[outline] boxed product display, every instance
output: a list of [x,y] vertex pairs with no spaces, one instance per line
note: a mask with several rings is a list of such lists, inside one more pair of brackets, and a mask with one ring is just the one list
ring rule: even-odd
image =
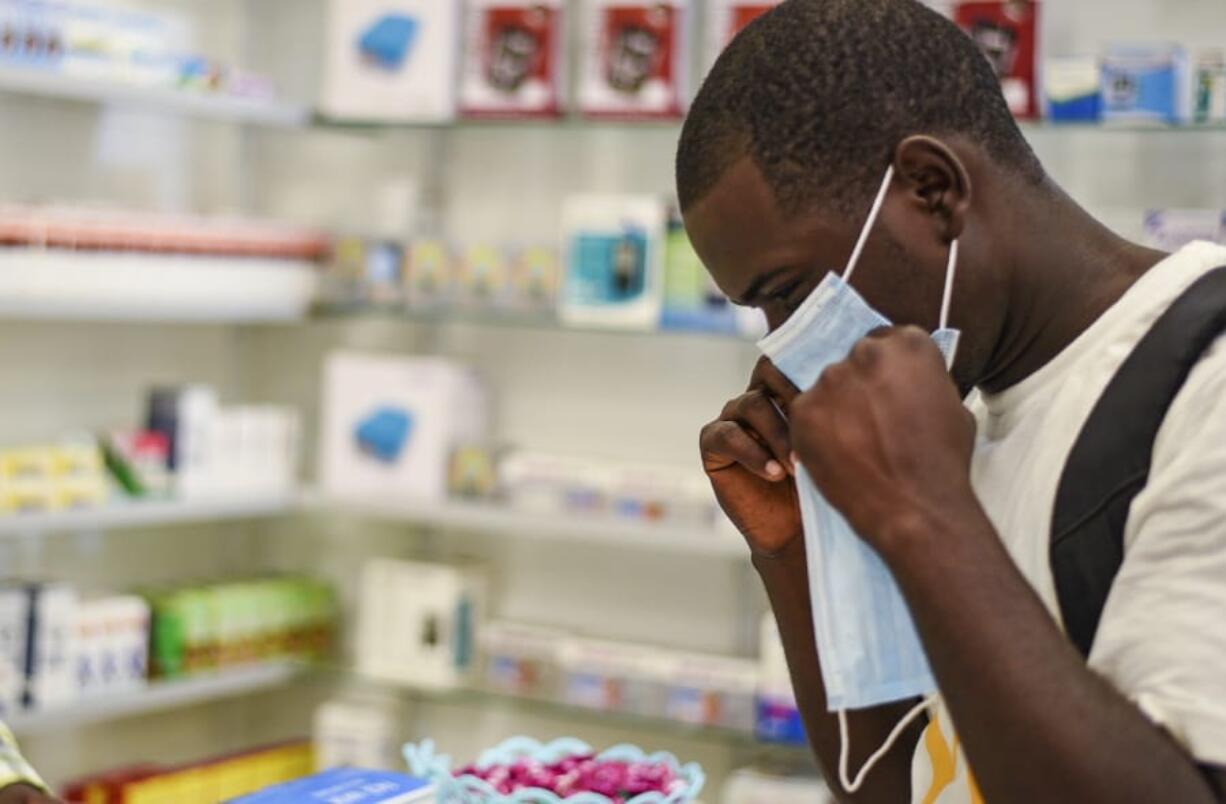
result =
[[231,581],[151,590],[144,593],[152,612],[150,671],[155,678],[168,679],[250,663],[281,658],[320,659],[330,652],[338,613],[335,592],[328,584],[310,579],[288,576]]
[[393,772],[353,768],[336,768],[302,779],[282,783],[274,787],[235,800],[230,804],[299,804],[303,802],[326,802],[330,804],[432,804],[436,801],[433,785],[428,781]]
[[313,724],[313,742],[318,767],[325,769],[348,767],[376,770],[391,770],[401,766],[400,748],[403,743],[402,731],[407,720],[403,707],[395,701],[340,698],[323,703],[315,712]]
[[1039,17],[1040,4],[1035,0],[960,0],[953,3],[952,12],[954,21],[974,39],[989,60],[1001,81],[1001,88],[1010,109],[1016,117],[1024,119],[1036,118],[1039,113],[1037,80]]
[[723,728],[748,733],[754,732],[756,699],[759,686],[759,662],[751,660],[696,654],[677,654],[662,656],[658,671],[665,686],[664,714],[668,719],[690,724]]
[[72,438],[51,446],[31,446],[0,449],[0,513],[11,513],[68,510],[94,507],[108,501],[109,489],[102,453],[97,444],[87,438]]
[[760,670],[755,731],[756,736],[764,742],[797,745],[806,745],[805,731],[796,700],[780,636],[773,615],[768,612],[763,618],[760,631]]
[[581,0],[581,62],[578,92],[580,111],[590,116],[642,118],[679,116],[684,110],[688,88],[688,28],[691,24],[692,4],[684,0]]
[[485,663],[485,686],[495,691],[526,698],[552,698],[559,690],[561,653],[568,635],[562,630],[495,620],[483,626],[480,640]]
[[30,709],[44,709],[69,704],[77,697],[76,658],[76,644],[78,601],[77,591],[69,585],[61,583],[31,584],[26,587],[28,619],[25,654],[26,661],[23,697],[23,705]]
[[603,514],[632,521],[686,523],[698,525],[711,525],[716,507],[709,483],[702,474],[689,469],[664,465],[598,460],[525,451],[514,451],[503,457],[498,466],[499,494],[512,508],[539,513]]
[[168,444],[170,468],[176,493],[183,496],[206,496],[224,493],[266,493],[289,491],[296,483],[299,442],[299,419],[292,409],[270,406],[222,407],[217,390],[209,386],[191,386],[153,389],[148,398],[147,431],[162,434]]
[[479,568],[378,559],[367,562],[362,571],[356,660],[357,672],[373,679],[426,689],[449,689],[463,686],[473,679],[477,666],[478,633],[485,611],[485,576]]
[[1145,215],[1144,228],[1146,243],[1156,249],[1173,253],[1188,244],[1199,240],[1222,243],[1226,241],[1226,214],[1222,210],[1204,209],[1168,209],[1150,211]]
[[694,250],[679,218],[670,217],[666,245],[663,305],[660,327],[665,330],[700,331],[733,334],[738,330],[734,307],[716,285]]
[[406,300],[410,308],[417,310],[433,310],[445,307],[451,303],[453,297],[454,273],[454,255],[449,245],[441,240],[420,239],[414,241],[407,250],[404,277],[406,285]]
[[1046,117],[1053,122],[1097,122],[1102,116],[1102,100],[1100,82],[1100,67],[1098,59],[1093,57],[1049,58],[1044,65],[1044,88],[1046,99]]
[[253,749],[210,760],[179,766],[142,764],[91,776],[72,783],[66,787],[63,796],[66,804],[95,804],[99,802],[122,804],[141,802],[148,804],[215,804],[262,790],[286,781],[302,778],[314,771],[314,761],[310,743],[295,742]]
[[707,66],[712,65],[732,39],[751,22],[778,4],[781,0],[707,0],[705,11],[705,44],[704,61]]
[[466,36],[461,91],[461,110],[465,115],[477,117],[551,117],[562,114],[566,88],[566,70],[567,64],[565,3],[561,0],[467,0]]
[[372,498],[382,494],[398,498],[444,499],[447,493],[449,463],[455,448],[485,442],[487,435],[487,402],[483,384],[470,369],[445,359],[401,357],[338,351],[327,358],[324,374],[320,477],[324,490],[340,497]]
[[74,654],[76,665],[77,696],[85,697],[134,691],[147,684],[151,613],[148,601],[137,595],[115,595],[103,597],[87,597],[80,600],[77,606]]
[[653,196],[612,196],[587,195],[569,197],[562,207],[562,223],[566,272],[560,302],[560,316],[564,323],[628,329],[651,330],[658,324],[662,305],[664,254],[667,213],[665,203]]
[[22,708],[25,682],[27,641],[29,621],[29,596],[26,588],[0,584],[0,719]]
[[513,304],[511,294],[513,289],[507,257],[503,250],[496,246],[478,243],[469,245],[461,253],[455,273],[454,292],[455,303],[459,308],[476,309],[509,309]]
[[1106,122],[1135,124],[1142,123],[1174,124],[1190,121],[1192,99],[1191,72],[1186,51],[1179,45],[1170,44],[1138,45],[1112,45],[1103,57],[1102,72],[1103,117]]
[[1204,50],[1198,55],[1195,72],[1195,90],[1194,121],[1203,124],[1220,124],[1226,122],[1226,52],[1221,49]]
[[324,114],[337,119],[389,122],[441,122],[455,117],[461,3],[454,0],[331,0],[327,19],[326,68],[320,108]]

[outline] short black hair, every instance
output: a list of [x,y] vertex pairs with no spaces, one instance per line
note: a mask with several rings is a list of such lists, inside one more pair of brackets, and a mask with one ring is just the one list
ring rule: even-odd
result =
[[748,25],[723,52],[699,90],[682,129],[676,161],[677,190],[683,212],[702,199],[737,161],[748,155],[763,174],[785,215],[819,204],[849,213],[866,205],[899,143],[911,134],[964,135],[984,147],[993,159],[1038,184],[1045,174],[1010,112],[991,64],[968,35],[943,16],[915,0],[787,0]]

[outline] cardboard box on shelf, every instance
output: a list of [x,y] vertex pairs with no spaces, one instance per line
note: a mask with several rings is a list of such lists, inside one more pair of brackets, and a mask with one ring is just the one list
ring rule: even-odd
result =
[[622,196],[582,195],[569,197],[564,203],[562,217],[565,275],[560,301],[560,317],[566,324],[652,331],[659,323],[663,295],[664,242],[667,223],[667,208],[661,200],[653,196]]
[[688,28],[691,23],[692,4],[686,0],[581,0],[581,70],[578,89],[580,109],[584,114],[601,117],[666,118],[681,116],[686,105],[688,89]]
[[327,358],[324,374],[320,477],[325,492],[342,497],[369,499],[376,496],[438,500],[446,498],[448,469],[452,454],[458,446],[483,443],[487,435],[487,403],[484,385],[473,371],[457,363],[439,358],[415,358],[338,351]]
[[1119,44],[1109,47],[1102,61],[1103,120],[1108,123],[1135,124],[1176,124],[1190,122],[1193,97],[1191,70],[1186,50],[1179,45],[1163,44]]
[[324,114],[337,119],[397,123],[450,121],[455,115],[461,3],[456,0],[331,0],[327,22],[326,68],[320,108]]
[[384,682],[428,689],[454,689],[471,681],[477,668],[478,635],[485,609],[486,581],[481,568],[377,559],[367,562],[362,571],[356,666],[359,674]]
[[1035,0],[963,0],[952,3],[953,20],[974,39],[999,76],[1003,93],[1010,109],[1016,117],[1023,119],[1037,118],[1040,112],[1037,79],[1040,4]]
[[562,113],[566,88],[566,44],[565,3],[561,0],[468,0],[464,60],[461,88],[461,108],[465,115],[477,117],[552,117]]

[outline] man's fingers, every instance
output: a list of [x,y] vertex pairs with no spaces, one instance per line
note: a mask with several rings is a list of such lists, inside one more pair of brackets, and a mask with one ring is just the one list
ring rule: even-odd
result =
[[758,361],[752,373],[748,387],[750,391],[757,390],[763,391],[778,401],[781,408],[785,409],[799,392],[789,379],[766,357],[762,357]]
[[703,429],[700,439],[700,447],[705,470],[709,473],[718,472],[739,464],[760,477],[770,481],[782,480],[788,476],[783,464],[770,453],[764,445],[750,435],[741,425],[733,421],[722,420],[711,423]]
[[749,435],[762,443],[777,461],[786,468],[790,465],[789,457],[791,450],[789,428],[786,420],[777,403],[770,397],[759,391],[753,391],[734,399],[725,406],[721,419],[735,421],[748,431]]

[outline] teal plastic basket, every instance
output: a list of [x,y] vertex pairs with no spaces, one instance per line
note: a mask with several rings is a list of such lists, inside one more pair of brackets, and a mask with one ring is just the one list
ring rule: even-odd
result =
[[[552,792],[538,788],[518,790],[511,794],[501,794],[484,780],[470,775],[453,777],[451,757],[436,753],[434,742],[429,740],[418,743],[404,746],[404,756],[412,775],[430,780],[435,786],[439,804],[615,804],[608,796],[588,791],[563,798]],[[618,745],[596,755],[597,761],[640,762],[669,765],[681,783],[666,795],[656,792],[643,793],[632,798],[625,804],[686,804],[695,800],[705,785],[705,774],[697,763],[681,764],[673,754],[666,752],[648,754],[633,745]],[[550,765],[571,756],[585,756],[593,753],[592,748],[580,740],[566,737],[546,744],[527,737],[516,737],[484,752],[475,764],[480,768],[512,764],[524,758]]]

